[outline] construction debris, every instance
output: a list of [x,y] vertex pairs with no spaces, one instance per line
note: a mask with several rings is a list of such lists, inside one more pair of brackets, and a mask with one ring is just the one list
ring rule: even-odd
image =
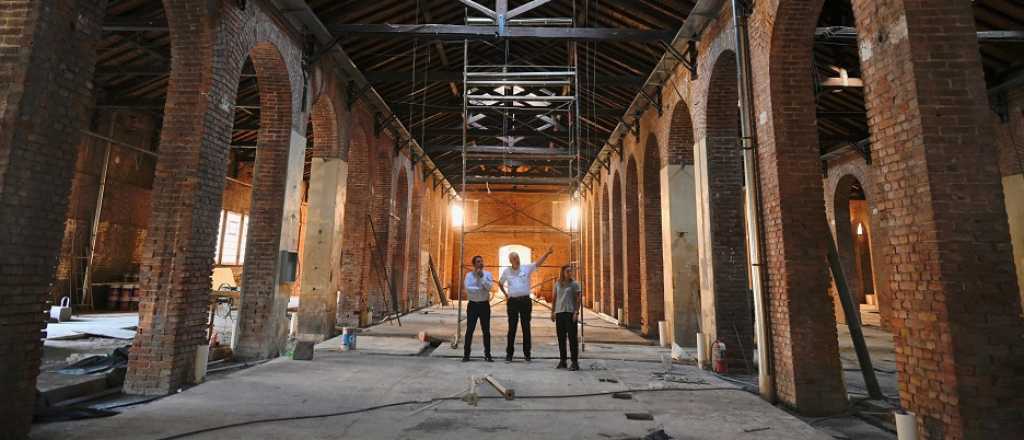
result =
[[513,400],[515,396],[515,393],[513,389],[505,387],[493,377],[491,375],[483,376],[483,380],[490,384],[493,387],[507,400]]

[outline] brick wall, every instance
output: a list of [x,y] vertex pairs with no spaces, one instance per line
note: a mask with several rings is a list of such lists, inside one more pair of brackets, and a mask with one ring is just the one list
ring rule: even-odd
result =
[[[555,201],[564,203],[569,200],[564,194],[550,193],[519,193],[496,190],[490,193],[482,192],[466,192],[466,200],[477,200],[477,223],[466,225],[465,251],[463,260],[467,271],[474,255],[481,255],[497,281],[500,276],[499,259],[500,247],[508,245],[521,245],[530,249],[533,263],[537,261],[550,246],[554,252],[532,277],[532,284],[541,285],[533,290],[536,296],[551,301],[553,280],[557,278],[559,268],[568,263],[571,254],[569,235],[551,228],[550,223],[555,215],[553,211]],[[501,293],[495,285],[495,294],[500,297]],[[558,213],[558,217],[564,217],[563,213]]]
[[645,335],[657,336],[657,322],[665,320],[664,295],[664,262],[662,236],[662,211],[660,169],[661,171],[660,147],[656,137],[650,136],[644,149],[641,191],[637,192],[641,200],[642,220],[640,225],[641,263],[640,271],[644,284],[642,295],[643,321],[646,327]]
[[[123,281],[128,277],[137,276],[142,257],[141,251],[149,221],[151,192],[156,158],[89,136],[83,136],[77,148],[77,158],[65,224],[59,264],[57,268],[51,300],[55,302],[75,291],[74,302],[81,301],[81,286],[101,177],[105,150],[109,144],[111,149],[107,180],[94,260],[92,280],[97,283]],[[92,130],[145,150],[155,150],[156,121],[153,116],[141,113],[105,112],[94,117],[95,122]],[[97,303],[104,304],[103,292],[97,292]]]
[[923,438],[995,438],[1024,432],[1024,421],[1018,411],[1024,404],[1024,383],[1015,366],[1024,364],[1020,338],[1024,328],[1020,313],[1020,297],[1012,263],[1007,220],[972,8],[968,2],[922,1],[899,3],[855,1],[855,9],[873,156],[878,170],[876,186],[886,189],[877,202],[879,220],[875,226],[890,243],[876,259],[893,268],[885,278],[892,300],[902,405],[918,414],[918,428]]
[[[651,335],[651,323],[647,320],[648,316],[642,312],[642,292],[644,284],[641,268],[641,244],[642,238],[640,233],[641,213],[639,207],[639,199],[640,195],[637,162],[631,155],[625,165],[625,178],[623,200],[623,211],[625,226],[622,237],[624,245],[624,267],[625,271],[623,279],[625,285],[624,304],[625,319],[627,326],[639,329],[643,335]],[[653,330],[657,332],[657,325],[655,321]]]
[[98,38],[106,1],[80,1],[46,2],[7,0],[0,3],[0,231],[0,278],[3,305],[0,309],[0,392],[4,397],[0,410],[5,416],[3,438],[26,438],[31,421],[41,350],[40,332],[43,328],[42,313],[57,262],[81,129],[86,128],[93,97],[88,78],[92,78],[96,60],[95,43]]

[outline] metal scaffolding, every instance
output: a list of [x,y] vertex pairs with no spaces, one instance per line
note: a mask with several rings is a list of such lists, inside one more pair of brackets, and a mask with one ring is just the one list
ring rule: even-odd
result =
[[[579,184],[583,170],[581,163],[580,99],[577,46],[576,40],[566,41],[568,65],[536,65],[522,62],[512,63],[508,56],[511,40],[501,38],[510,28],[534,24],[540,21],[551,27],[577,28],[573,18],[510,19],[514,16],[543,5],[547,1],[535,1],[508,12],[506,1],[498,0],[495,12],[468,0],[459,0],[467,5],[466,24],[497,24],[499,39],[494,42],[468,38],[463,40],[462,172],[458,203],[465,205],[468,184],[505,183],[543,185],[548,188],[563,186],[570,197],[565,228],[528,215],[524,208],[508,207],[511,211],[525,216],[543,227],[566,236],[569,251],[568,262],[576,270],[578,283],[584,285],[581,275],[583,249]],[[564,168],[564,175],[556,176],[481,175],[468,175],[468,169],[477,169],[482,164],[514,169],[526,164]],[[494,63],[492,59],[480,63],[472,50],[475,45],[504,49],[504,62]],[[472,267],[465,265],[465,242],[467,235],[483,231],[485,225],[467,231],[465,220],[460,225],[460,281]],[[470,139],[470,130],[497,134],[497,145],[478,145]],[[453,347],[461,341],[464,289],[459,288],[458,325]],[[544,145],[518,145],[525,132],[543,140]],[[581,350],[585,347],[583,336],[583,308],[581,303],[579,320]],[[469,8],[483,13],[486,17],[469,17]]]

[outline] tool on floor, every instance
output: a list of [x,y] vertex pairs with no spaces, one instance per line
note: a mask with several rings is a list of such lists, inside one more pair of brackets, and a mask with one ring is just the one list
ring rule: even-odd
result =
[[513,400],[515,397],[515,393],[513,389],[505,387],[492,376],[490,375],[483,376],[483,380],[487,382],[507,400]]

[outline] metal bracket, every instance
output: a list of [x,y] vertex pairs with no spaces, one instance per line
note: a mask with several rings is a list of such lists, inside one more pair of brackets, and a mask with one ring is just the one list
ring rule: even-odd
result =
[[[384,131],[390,128],[391,126],[398,118],[394,113],[389,114],[388,116],[384,117],[381,112],[375,112],[374,115],[374,132],[375,136],[379,136]],[[400,138],[396,140],[396,150],[400,151],[401,147],[398,145],[407,140]]]
[[867,165],[871,165],[872,161],[870,146],[870,138],[869,138],[853,143],[852,145],[855,150],[859,152],[864,159]]
[[368,91],[373,87],[368,83],[365,88],[357,89],[355,81],[350,80],[347,84],[346,89],[346,104],[348,109],[351,110],[352,106],[362,98],[365,94]]
[[640,90],[641,96],[645,97],[656,109],[658,114],[659,118],[663,115],[662,96],[662,88],[660,85],[656,87],[654,96],[651,96],[647,91],[642,88]]
[[663,48],[674,58],[689,70],[692,79],[696,79],[698,76],[697,70],[698,64],[697,58],[698,52],[695,41],[690,40],[687,45],[687,49],[681,53],[673,46],[663,41],[659,41]]

